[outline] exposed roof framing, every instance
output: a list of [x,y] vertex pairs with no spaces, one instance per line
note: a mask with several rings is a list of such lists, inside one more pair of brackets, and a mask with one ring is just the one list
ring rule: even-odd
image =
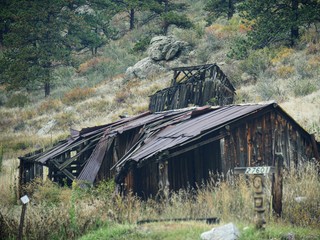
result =
[[[77,179],[87,181],[93,183],[107,154],[113,151],[115,162],[110,166],[111,170],[116,170],[117,174],[117,180],[121,179],[132,165],[141,166],[150,161],[157,161],[174,157],[183,153],[217,140],[224,138],[228,133],[227,129],[230,124],[236,124],[254,116],[256,117],[269,111],[277,111],[287,117],[285,118],[307,138],[312,138],[306,131],[279,107],[276,103],[255,104],[232,105],[212,107],[210,106],[187,108],[154,113],[148,112],[129,118],[122,119],[116,122],[101,126],[83,129],[78,132],[73,132],[73,136],[59,143],[52,148],[40,153],[30,154],[20,158],[23,161],[36,163],[49,166],[54,166],[57,171],[59,171],[71,180]],[[75,163],[80,171],[73,173],[71,168]],[[118,140],[121,136],[125,137],[125,141]],[[75,150],[74,156],[70,153]],[[131,133],[133,137],[128,137]],[[314,141],[316,146],[319,144]]]

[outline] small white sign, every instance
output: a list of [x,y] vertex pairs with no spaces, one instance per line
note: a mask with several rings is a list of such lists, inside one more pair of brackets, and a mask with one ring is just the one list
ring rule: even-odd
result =
[[23,204],[27,204],[29,201],[29,199],[27,195],[24,195],[24,196],[20,198],[20,199]]
[[247,167],[245,173],[246,174],[267,174],[269,173],[271,168],[269,167]]

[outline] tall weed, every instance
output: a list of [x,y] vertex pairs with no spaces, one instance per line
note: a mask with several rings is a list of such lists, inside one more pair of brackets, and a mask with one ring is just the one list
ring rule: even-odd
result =
[[[252,223],[254,217],[253,200],[253,189],[251,179],[244,176],[213,176],[208,183],[198,187],[197,191],[191,188],[170,193],[169,198],[161,201],[153,199],[142,201],[130,191],[126,196],[115,193],[114,182],[103,182],[95,188],[82,189],[73,184],[73,189],[60,188],[57,196],[57,186],[49,183],[35,183],[33,192],[30,197],[26,219],[25,238],[30,239],[57,238],[62,239],[74,239],[91,229],[95,229],[107,222],[130,223],[135,223],[140,220],[187,218],[188,219],[218,217],[224,222],[233,221],[245,223]],[[304,226],[319,228],[320,211],[319,210],[320,198],[319,163],[307,163],[300,166],[297,170],[293,169],[286,171],[284,175],[283,204],[283,218],[276,220],[286,224],[293,224],[297,226]],[[0,209],[12,236],[16,233],[19,220],[20,207],[12,203],[5,205],[1,202]],[[268,222],[273,220],[270,210],[271,194],[271,181],[267,179],[265,189],[266,203],[266,217]],[[55,204],[47,204],[48,200]]]
[[320,211],[319,204],[320,206],[320,187],[319,174],[320,166],[318,162],[309,162],[300,166],[296,169],[292,168],[284,175],[283,204],[283,217],[284,221],[291,223],[295,225],[300,226],[319,227]]

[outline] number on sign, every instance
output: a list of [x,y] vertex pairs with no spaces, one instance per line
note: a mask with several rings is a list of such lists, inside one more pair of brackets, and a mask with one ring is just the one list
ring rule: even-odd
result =
[[270,172],[270,167],[250,167],[246,168],[245,174],[266,174]]

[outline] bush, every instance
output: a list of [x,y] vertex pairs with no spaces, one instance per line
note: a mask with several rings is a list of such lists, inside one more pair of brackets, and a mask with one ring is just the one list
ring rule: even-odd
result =
[[199,45],[196,51],[197,51],[197,59],[201,60],[200,61],[200,63],[207,63],[210,59],[211,55],[222,47],[221,41],[220,41],[216,38],[214,34],[206,34],[206,36],[204,39]]
[[274,56],[272,57],[271,62],[273,65],[282,64],[288,64],[294,52],[295,51],[291,48],[283,47],[278,49],[277,49]]
[[193,25],[191,21],[189,20],[187,16],[183,14],[179,14],[175,12],[171,11],[167,13],[162,15],[162,20],[167,24],[171,24],[175,25],[180,28],[188,29],[192,27],[193,27]]
[[56,124],[53,130],[60,130],[64,129],[65,130],[69,129],[72,125],[76,123],[77,119],[74,113],[72,112],[62,112],[64,113],[60,113],[54,116],[54,120],[56,121]]
[[99,65],[106,64],[107,64],[111,62],[111,59],[109,59],[105,57],[95,57],[81,64],[80,65],[77,72],[81,74],[84,74],[91,70],[95,70],[101,66]]
[[49,206],[56,205],[61,202],[60,197],[62,190],[57,184],[50,181],[51,180],[44,181],[40,178],[36,178],[31,182],[24,186],[24,190],[29,197],[32,198],[33,203],[38,204],[45,204],[43,205]]
[[270,64],[270,57],[271,53],[269,49],[265,48],[265,49],[256,50],[250,52],[246,59],[243,60],[240,64],[239,68],[244,72],[248,73],[248,74],[256,77],[259,75],[263,74],[268,68]]
[[48,99],[41,102],[41,103],[37,109],[40,114],[41,112],[41,114],[53,111],[57,111],[61,108],[62,104],[62,102],[60,100],[56,99]]
[[200,39],[197,32],[193,29],[188,29],[184,30],[176,28],[174,29],[173,30],[173,35],[178,39],[182,41],[184,41],[188,43],[191,47],[195,47],[200,41]]
[[301,79],[305,79],[312,78],[317,76],[319,71],[319,62],[318,64],[310,59],[308,62],[305,56],[305,58],[300,57],[300,58],[295,60],[294,64],[296,69],[296,73]]
[[60,84],[64,84],[64,82],[70,82],[75,73],[75,69],[73,67],[69,67],[63,66],[56,69],[55,70],[53,74],[54,81]]
[[14,93],[14,94],[10,96],[6,104],[6,106],[10,108],[19,107],[23,107],[27,105],[30,101],[29,97],[26,94],[22,93]]
[[133,53],[138,52],[143,52],[147,50],[145,49],[147,49],[149,45],[151,40],[151,36],[149,35],[147,36],[145,36],[140,39],[135,43],[133,49],[132,47],[132,51]]
[[286,65],[282,66],[281,66],[277,68],[276,72],[279,77],[282,78],[286,79],[290,77],[295,71],[294,67]]
[[242,60],[246,58],[249,54],[249,52],[248,52],[250,48],[249,45],[250,45],[246,37],[242,35],[237,35],[230,43],[230,49],[228,53],[227,54],[228,57],[234,59],[238,60]]
[[294,96],[298,97],[299,96],[305,96],[314,92],[318,90],[317,84],[312,80],[306,79],[297,78],[299,79],[292,80],[290,83],[291,89],[293,90]]
[[[292,168],[284,175],[283,204],[283,216],[284,220],[289,222],[297,226],[310,227],[319,228],[320,208],[319,207],[320,201],[319,197],[320,193],[320,183],[318,174],[319,168],[319,163],[313,162],[309,162],[299,166],[297,170]],[[301,201],[297,200],[298,196],[302,199]]]
[[4,106],[6,104],[7,100],[7,96],[5,90],[0,89],[0,106]]
[[64,94],[64,97],[62,98],[62,102],[66,104],[72,104],[79,101],[83,100],[91,96],[95,93],[95,89],[91,88],[78,88],[80,87],[73,89],[69,92]]

